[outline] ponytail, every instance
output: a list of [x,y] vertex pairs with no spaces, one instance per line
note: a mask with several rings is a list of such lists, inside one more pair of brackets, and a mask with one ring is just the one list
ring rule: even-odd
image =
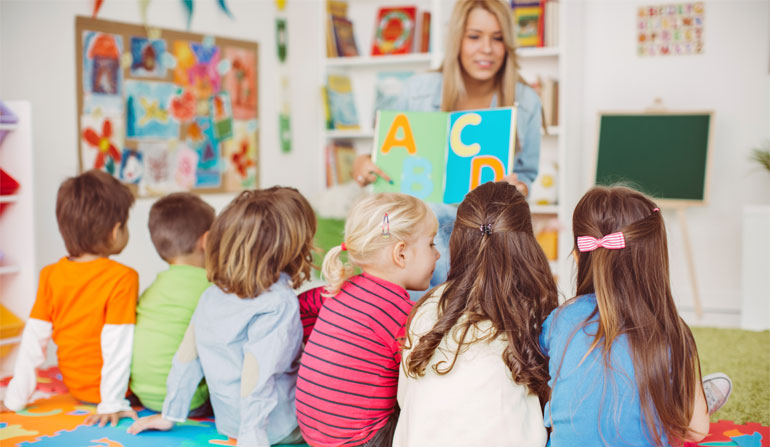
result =
[[343,284],[354,274],[355,270],[351,264],[343,262],[342,257],[342,246],[335,246],[327,252],[324,258],[322,266],[322,274],[327,283],[324,289],[324,296],[334,296],[339,292]]

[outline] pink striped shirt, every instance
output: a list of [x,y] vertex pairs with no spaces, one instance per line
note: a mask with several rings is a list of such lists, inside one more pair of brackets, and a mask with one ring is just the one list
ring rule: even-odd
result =
[[403,287],[364,273],[348,280],[336,296],[324,301],[320,288],[311,290],[300,295],[301,316],[307,332],[316,311],[318,316],[306,345],[298,375],[296,394],[297,418],[304,438],[310,445],[322,447],[363,444],[386,424],[395,407],[400,357],[400,341],[404,333],[404,326],[413,304]]

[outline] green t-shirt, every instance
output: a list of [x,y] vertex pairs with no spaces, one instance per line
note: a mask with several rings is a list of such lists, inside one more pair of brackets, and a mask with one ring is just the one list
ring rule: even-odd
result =
[[[141,295],[136,309],[137,313],[131,368],[130,388],[145,407],[160,412],[166,395],[166,380],[172,364],[172,360],[183,338],[200,297],[204,290],[211,285],[206,278],[206,271],[202,268],[186,265],[170,265],[168,270],[160,273],[155,280]],[[208,390],[205,382],[201,382],[193,397],[190,408],[194,409],[202,405],[208,397]]]

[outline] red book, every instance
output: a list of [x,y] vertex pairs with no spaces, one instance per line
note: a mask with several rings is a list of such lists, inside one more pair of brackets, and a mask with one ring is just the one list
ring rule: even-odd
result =
[[410,7],[384,7],[379,9],[377,17],[376,30],[372,47],[372,55],[403,54],[411,53],[414,38],[415,30],[416,7],[412,6]]
[[422,53],[428,53],[430,50],[430,33],[431,13],[428,11],[424,11],[422,14],[421,30],[420,35],[420,44],[419,51]]

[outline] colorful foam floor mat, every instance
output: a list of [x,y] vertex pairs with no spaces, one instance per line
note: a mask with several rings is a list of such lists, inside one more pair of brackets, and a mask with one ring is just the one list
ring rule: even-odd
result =
[[[122,419],[117,426],[98,427],[85,425],[84,421],[87,416],[95,412],[95,406],[83,404],[69,394],[61,381],[61,376],[55,367],[39,372],[38,386],[33,397],[34,401],[26,410],[16,413],[0,413],[0,446],[69,447],[183,447],[236,446],[236,440],[217,433],[213,418],[190,419],[167,432],[149,431],[136,435],[129,435],[126,431],[133,421],[129,419]],[[140,417],[154,414],[149,410],[136,408]],[[9,379],[0,380],[0,389],[3,395]],[[291,447],[308,447],[305,443]]]

